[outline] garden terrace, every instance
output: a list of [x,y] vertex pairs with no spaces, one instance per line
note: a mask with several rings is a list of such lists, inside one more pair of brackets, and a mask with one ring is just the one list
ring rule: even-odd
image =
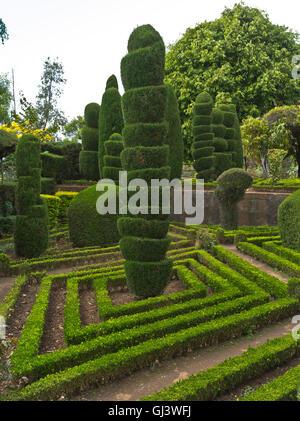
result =
[[[170,226],[169,235],[172,241],[168,255],[174,259],[173,277],[162,295],[138,300],[127,291],[123,263],[119,252],[113,247],[97,250],[93,248],[75,249],[65,249],[64,255],[47,250],[55,268],[60,266],[59,259],[66,259],[65,264],[72,263],[58,274],[44,273],[18,276],[8,294],[0,306],[0,312],[7,320],[9,335],[19,314],[24,324],[15,335],[18,341],[11,358],[13,379],[28,377],[29,384],[14,392],[2,395],[2,400],[23,400],[58,399],[62,394],[69,397],[102,384],[108,384],[154,364],[157,360],[166,361],[199,349],[212,347],[269,326],[272,330],[276,323],[287,320],[299,312],[299,301],[289,295],[288,285],[277,278],[249,264],[221,245],[214,246],[211,254],[203,250],[197,250],[191,245],[195,234],[195,229],[174,224]],[[299,342],[283,337],[273,343],[263,345],[248,358],[248,354],[235,357],[232,361],[225,362],[207,371],[201,371],[196,377],[199,381],[192,379],[187,389],[192,392],[186,395],[180,390],[174,394],[172,389],[154,395],[156,400],[167,395],[171,399],[214,399],[231,391],[236,387],[266,373],[279,364],[285,367],[299,356]],[[31,269],[44,269],[43,260],[33,259],[28,261]],[[263,227],[252,232],[249,227],[242,230],[257,237],[265,235],[267,230]],[[22,304],[24,291],[27,298],[27,304]],[[90,256],[97,256],[94,261],[90,262]],[[237,365],[240,372],[232,370]],[[292,391],[294,382],[290,380]],[[217,230],[212,226],[211,233]],[[208,375],[211,381],[205,382]]]

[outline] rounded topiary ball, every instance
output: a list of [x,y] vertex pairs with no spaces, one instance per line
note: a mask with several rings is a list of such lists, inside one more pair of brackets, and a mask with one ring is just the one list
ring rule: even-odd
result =
[[300,252],[300,190],[298,190],[292,194],[285,199],[280,205],[278,209],[278,225],[282,241],[284,246],[296,250]]
[[[72,201],[68,210],[68,219],[70,239],[74,247],[79,247],[98,246],[103,247],[110,246],[117,243],[120,238],[117,228],[118,206],[117,206],[117,214],[108,214],[102,215],[98,213],[96,207],[97,201],[103,192],[96,190],[96,184],[80,192]],[[118,205],[118,188],[116,185],[116,200]]]

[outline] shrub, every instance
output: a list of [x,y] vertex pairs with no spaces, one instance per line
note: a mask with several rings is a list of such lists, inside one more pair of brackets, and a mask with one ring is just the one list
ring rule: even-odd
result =
[[58,219],[60,223],[65,223],[67,219],[67,211],[69,207],[71,202],[78,194],[77,192],[59,191],[55,193],[55,196],[59,198],[60,199],[59,204],[58,215]]
[[193,139],[192,154],[194,161],[194,167],[197,172],[196,178],[200,179],[204,179],[205,182],[209,182],[213,179],[214,169],[214,160],[213,156],[214,148],[213,144],[212,119],[211,115],[213,107],[213,101],[211,97],[206,91],[197,96],[194,107],[193,128]]
[[[165,52],[164,43],[159,33],[150,25],[144,25],[135,29],[130,36],[128,43],[128,53],[121,61],[121,76],[125,91],[122,100],[125,126],[123,131],[124,143],[125,148],[121,157],[124,170],[128,168],[128,181],[134,178],[141,178],[148,182],[154,178],[169,178],[171,170],[168,160],[171,142],[168,136],[168,123],[166,117],[174,123],[173,133],[177,135],[174,147],[177,155],[173,162],[177,167],[178,172],[181,165],[179,157],[180,143],[178,128],[175,124],[177,120],[174,98],[171,97],[172,93],[167,86],[163,85]],[[123,253],[126,257],[125,268],[128,288],[136,295],[146,297],[160,294],[170,280],[172,269],[172,262],[164,257],[168,243],[161,234],[165,232],[166,224],[161,232],[158,228],[161,236],[157,238],[157,221],[161,219],[161,215],[154,215],[145,225],[139,220],[146,219],[149,215],[141,215],[137,218],[131,217],[121,217],[118,222],[118,228],[123,235],[120,244]],[[144,245],[149,252],[149,257],[152,261],[145,261],[145,250],[141,250]],[[155,233],[154,239],[151,234],[151,224]],[[150,234],[147,238],[143,234]],[[150,253],[149,246],[153,248]]]
[[62,183],[63,179],[65,179],[67,174],[66,169],[68,164],[66,159],[63,156],[54,154],[47,152],[43,152],[42,154],[41,152],[42,168],[42,173],[43,177],[49,178],[53,178],[55,179],[57,183]]
[[100,107],[97,103],[90,103],[85,107],[84,114],[85,123],[81,130],[82,141],[83,149],[79,155],[79,166],[81,175],[88,180],[99,180],[98,159],[98,118]]
[[213,237],[209,232],[207,229],[203,229],[201,228],[197,230],[196,235],[196,248],[202,249],[207,251],[211,251],[212,247],[215,245],[215,241]]
[[124,125],[121,104],[121,97],[118,90],[118,85],[116,77],[113,75],[108,78],[105,91],[103,95],[99,115],[99,125],[98,123],[99,131],[98,158],[99,172],[101,178],[105,178],[103,171],[104,163],[104,155],[108,154],[105,149],[105,142],[107,142],[112,134],[117,133],[121,134]]
[[0,253],[0,274],[7,274],[9,272],[10,266],[10,260],[9,256],[3,253]]
[[43,253],[47,248],[48,244],[48,215],[46,201],[40,197],[40,177],[41,173],[40,148],[40,142],[38,138],[32,135],[23,135],[19,141],[17,147],[16,157],[18,182],[16,193],[16,202],[18,214],[16,220],[16,226],[14,234],[15,246],[16,255],[29,258],[37,257]]
[[53,195],[43,195],[42,193],[41,197],[42,197],[46,200],[47,204],[48,212],[48,216],[49,224],[51,228],[56,226],[58,222],[59,209],[60,199],[57,197]]
[[291,297],[294,297],[299,299],[300,301],[300,279],[298,278],[290,278],[288,282],[288,291]]
[[68,219],[70,240],[75,247],[99,246],[104,247],[117,243],[120,237],[117,230],[117,215],[108,214],[104,215],[101,215],[97,212],[96,205],[97,200],[103,192],[96,191],[96,184],[80,192],[72,201],[68,210]]
[[103,178],[113,179],[116,184],[120,183],[119,182],[119,171],[122,171],[121,164],[121,160],[120,155],[123,149],[123,145],[122,136],[117,133],[113,133],[109,138],[104,144],[105,153],[103,161],[104,162],[103,171]]
[[300,228],[300,190],[298,190],[292,194],[285,199],[280,205],[278,209],[278,225],[283,245],[284,246],[296,250],[300,252],[300,234],[299,236]]
[[42,177],[41,180],[41,193],[47,195],[54,195],[55,192],[56,180],[53,178]]
[[215,191],[215,194],[221,206],[221,224],[222,228],[229,230],[237,229],[238,223],[238,214],[237,203],[243,199],[246,189],[250,187],[253,180],[250,174],[242,169],[234,168],[226,171],[219,176],[217,180],[217,187]]

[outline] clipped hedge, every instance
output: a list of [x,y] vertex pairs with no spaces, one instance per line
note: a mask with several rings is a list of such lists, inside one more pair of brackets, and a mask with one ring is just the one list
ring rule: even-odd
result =
[[82,143],[83,149],[79,155],[79,160],[80,174],[88,180],[99,180],[98,159],[98,117],[100,108],[99,104],[95,103],[89,103],[85,108],[84,113],[84,117],[85,123],[81,130]]
[[[118,90],[118,84],[115,75],[113,75],[108,78],[105,91],[103,95],[99,114],[98,131],[99,140],[98,149],[98,159],[99,173],[101,178],[116,178],[116,171],[112,170],[104,170],[104,166],[110,167],[111,166],[104,163],[104,156],[112,154],[106,149],[105,144],[110,138],[110,136],[116,133],[121,134],[124,125],[121,104],[121,97]],[[119,156],[121,151],[112,155]],[[121,139],[112,139],[116,141]]]
[[109,214],[101,215],[97,212],[96,205],[98,198],[104,192],[96,191],[96,185],[88,188],[80,192],[72,201],[68,210],[68,220],[70,241],[72,242],[75,247],[99,246],[103,247],[115,244],[119,241],[120,237],[117,228],[117,215]]
[[[149,184],[152,179],[170,178],[171,169],[169,159],[171,148],[171,141],[175,143],[178,154],[180,141],[181,143],[176,111],[178,113],[173,94],[170,88],[163,84],[165,53],[164,43],[159,33],[150,25],[144,25],[137,28],[131,33],[128,43],[128,54],[121,60],[121,76],[125,91],[122,100],[125,127],[122,133],[124,140],[124,149],[121,155],[123,169],[128,169],[128,182],[135,178],[141,178]],[[121,242],[122,252],[126,259],[125,268],[127,283],[129,290],[136,295],[144,297],[158,295],[162,292],[170,279],[172,268],[172,261],[165,258],[166,247],[163,238],[157,239],[140,237],[139,220],[135,223],[127,223],[125,230],[122,225],[126,223],[126,218],[122,217],[117,224],[121,233],[127,233],[122,238]],[[150,261],[145,261],[145,253],[139,249],[140,244],[154,245],[150,255],[156,260]],[[158,215],[151,215],[151,223],[166,217],[159,208]],[[145,215],[141,214],[138,219],[149,219],[150,205]],[[173,162],[179,168],[180,161],[177,154]],[[173,122],[172,132],[168,131],[169,127],[168,122]],[[174,139],[168,138],[168,133],[174,135]],[[130,221],[135,218],[131,215],[127,217]]]
[[296,250],[300,253],[300,234],[299,236],[300,228],[300,190],[298,190],[292,194],[285,199],[280,205],[278,209],[278,225],[283,245],[286,247]]

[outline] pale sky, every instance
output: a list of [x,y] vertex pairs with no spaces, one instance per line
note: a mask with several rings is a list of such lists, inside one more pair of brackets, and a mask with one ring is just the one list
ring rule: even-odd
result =
[[[127,52],[127,41],[134,28],[144,24],[151,24],[161,35],[166,45],[174,42],[181,38],[188,27],[192,28],[204,21],[219,18],[225,6],[232,7],[237,0],[118,0],[11,0],[0,0],[0,15],[7,28],[10,39],[0,46],[0,73],[10,73],[14,68],[16,93],[22,90],[28,100],[34,102],[43,68],[43,63],[48,56],[53,59],[57,57],[63,65],[67,81],[59,105],[69,119],[83,114],[85,105],[90,102],[100,103],[107,79],[112,73],[118,78],[120,94],[124,93],[120,77],[120,61]],[[286,26],[300,33],[300,0],[245,0],[246,5],[256,7],[267,12],[273,23]]]

